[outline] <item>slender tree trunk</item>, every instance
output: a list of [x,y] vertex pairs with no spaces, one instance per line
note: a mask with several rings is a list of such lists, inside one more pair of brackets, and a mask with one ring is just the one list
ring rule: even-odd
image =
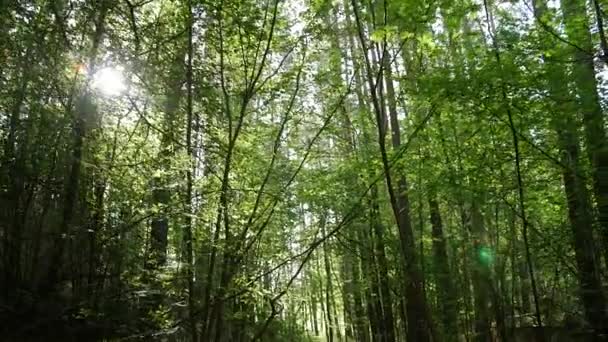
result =
[[176,123],[179,106],[182,95],[182,85],[184,76],[183,63],[184,57],[187,56],[187,51],[178,51],[175,55],[170,75],[166,85],[167,92],[165,96],[163,126],[163,130],[159,155],[159,175],[152,180],[152,206],[156,208],[159,212],[152,218],[150,234],[150,258],[148,261],[148,268],[153,269],[162,266],[166,263],[166,257],[168,242],[169,225],[168,208],[171,198],[171,191],[169,188],[169,177],[168,173],[171,167],[172,160],[175,154],[173,145],[175,138],[174,132],[177,130]]
[[[334,340],[335,331],[334,330],[336,327],[332,310],[332,306],[333,288],[332,275],[330,263],[330,258],[328,254],[328,250],[326,243],[322,245],[324,266],[326,281],[326,286],[324,290],[325,294],[325,308],[327,323],[327,336],[328,342],[333,342]],[[321,222],[320,223],[323,236],[326,236],[325,219],[326,214],[322,214]]]
[[[519,282],[520,304],[520,315],[525,315],[531,312],[531,308],[530,293],[531,293],[530,286],[529,272],[528,271],[525,256],[522,252],[517,259],[517,267]],[[514,244],[523,246],[523,243],[517,238]],[[520,251],[523,248],[519,248]]]
[[[316,292],[314,288],[313,289],[310,294],[311,298],[311,314],[313,326],[314,335],[319,337],[319,330],[317,314],[318,311],[317,306],[317,301]],[[314,285],[314,280],[313,283]]]
[[[392,196],[393,210],[399,224],[399,234],[407,268],[406,276],[410,279],[406,283],[406,295],[408,299],[406,303],[408,322],[408,338],[418,340],[430,340],[432,331],[432,324],[424,293],[424,278],[418,263],[414,264],[418,257],[415,250],[414,238],[409,213],[410,209],[407,180],[404,172],[399,172],[397,178],[397,190]],[[390,122],[392,147],[394,152],[398,152],[401,147],[401,136],[397,110],[396,98],[395,94],[389,53],[385,51],[382,61],[385,70],[385,80],[387,91],[387,99]],[[385,171],[387,179],[387,186],[391,187],[390,182],[389,169],[385,166]],[[393,191],[389,188],[389,193]]]
[[[367,273],[367,286],[366,297],[368,305],[367,309],[370,322],[372,337],[372,342],[384,342],[384,334],[385,330],[384,325],[384,312],[382,304],[382,297],[380,288],[381,278],[378,264],[374,229],[370,219],[370,226],[369,233],[367,237],[368,244],[366,249],[367,251],[366,255],[370,258],[366,266],[372,271]],[[372,208],[371,201],[370,203],[370,208]]]
[[[377,85],[382,82],[380,78],[374,80],[372,67],[368,55],[368,50],[356,0],[352,0],[351,3],[357,25],[360,43],[365,61],[366,74],[375,116],[383,168],[391,205],[398,227],[404,269],[407,276],[406,288],[408,327],[408,339],[419,341],[429,341],[431,326],[422,287],[422,277],[417,260],[409,212],[409,205],[406,194],[396,195],[393,186],[385,143],[385,127],[384,103],[378,98],[382,97],[377,93]],[[405,177],[401,177],[399,189],[406,189]]]
[[456,289],[452,281],[452,274],[448,259],[447,249],[439,207],[437,200],[434,195],[429,200],[430,217],[432,228],[432,245],[434,257],[435,271],[437,281],[438,301],[441,308],[441,313],[443,325],[443,340],[448,341],[454,341],[458,340],[458,313],[457,309],[458,301]]
[[[508,95],[507,86],[501,78],[500,86],[503,105],[507,114],[510,129],[513,142],[515,172],[517,183],[519,211],[522,222],[522,233],[527,272],[528,270],[534,304],[536,324],[542,332],[542,322],[539,302],[539,298],[528,238],[528,221],[525,203],[525,194],[522,174],[521,169],[521,159],[518,132],[514,122],[513,115]],[[492,9],[488,3],[488,0],[484,0],[484,4],[486,15],[486,19],[492,33],[492,46],[498,67],[502,74],[504,73],[497,39],[497,35],[492,14]],[[545,339],[541,334],[541,340]],[[495,305],[500,304],[495,301]]]
[[[348,317],[347,324],[351,324],[352,336],[346,336],[357,340],[358,341],[367,342],[369,338],[369,328],[365,314],[365,310],[363,306],[363,300],[361,296],[361,264],[365,262],[358,256],[362,256],[366,253],[365,249],[361,247],[364,238],[360,231],[364,225],[354,224],[352,228],[348,230],[348,234],[353,241],[359,241],[359,244],[354,246],[354,252],[347,250],[344,251],[343,262],[344,266],[343,277],[347,279],[344,280],[344,304]],[[347,113],[344,113],[344,139],[349,142],[346,149],[347,155],[356,156],[356,146],[354,138],[355,134],[353,130],[352,122]]]
[[[361,256],[369,255],[368,259],[361,257],[361,267],[365,270],[373,270],[373,272],[362,272],[363,279],[367,284],[363,286],[363,297],[355,298],[356,308],[360,312],[356,315],[359,317],[358,329],[360,330],[358,341],[368,341],[371,332],[371,341],[394,341],[395,320],[392,309],[392,304],[388,273],[388,264],[385,251],[384,227],[380,221],[377,195],[378,191],[377,187],[373,186],[369,197],[370,219],[370,230],[372,234],[368,237],[360,232],[359,239],[362,247],[359,252]],[[358,107],[363,114],[370,108],[368,100],[365,95],[368,90],[361,74],[362,65],[358,57],[357,44],[352,34],[347,34],[349,51],[353,57],[355,85],[355,91],[358,101]],[[344,0],[343,4],[346,17],[346,30],[356,29],[352,21],[352,7],[348,0]],[[365,126],[363,133],[363,144],[367,145],[373,141],[369,135],[368,117],[361,118]],[[367,311],[368,319],[363,318],[363,311]],[[366,309],[362,307],[365,303]]]
[[95,204],[93,216],[93,228],[89,235],[89,264],[87,284],[87,290],[89,297],[94,295],[95,284],[97,276],[97,270],[99,257],[97,247],[97,236],[103,229],[105,213],[104,208],[106,185],[105,180],[99,179],[94,190]]
[[355,338],[356,334],[356,321],[357,319],[354,306],[355,284],[354,274],[355,274],[353,261],[351,253],[346,249],[341,259],[340,277],[342,280],[342,292],[343,314],[345,329],[345,336],[346,340],[351,340]]
[[184,228],[184,237],[187,285],[188,293],[188,315],[192,342],[198,342],[198,337],[197,324],[195,316],[194,269],[193,260],[193,237],[192,218],[193,212],[192,208],[193,176],[194,160],[195,156],[192,139],[193,111],[193,59],[194,55],[193,42],[193,35],[194,19],[192,11],[192,0],[188,0],[188,40],[186,74],[187,100],[186,135],[186,142],[187,156],[190,161],[187,166],[186,177],[186,191],[185,195],[186,213]]
[[491,305],[492,301],[491,296],[491,287],[489,260],[486,237],[482,214],[479,208],[479,204],[473,201],[471,207],[471,215],[469,223],[469,228],[471,231],[474,239],[471,258],[473,261],[472,274],[474,291],[475,313],[475,341],[480,342],[488,342],[492,340],[490,313]]
[[[365,317],[365,312],[363,299],[361,295],[361,280],[360,263],[357,261],[355,265],[353,265],[352,275],[353,277],[353,303],[354,307],[353,314],[354,312],[355,337],[357,341],[368,342],[369,338],[369,327],[368,322]],[[358,250],[361,252],[361,249]]]
[[379,216],[379,209],[377,197],[377,188],[373,187],[371,191],[372,193],[370,223],[374,232],[374,254],[376,257],[378,268],[378,282],[380,293],[380,309],[382,313],[382,323],[381,327],[382,341],[390,342],[395,341],[394,330],[394,319],[392,307],[392,296],[390,290],[390,285],[388,271],[388,264],[385,249],[385,240],[384,227]]

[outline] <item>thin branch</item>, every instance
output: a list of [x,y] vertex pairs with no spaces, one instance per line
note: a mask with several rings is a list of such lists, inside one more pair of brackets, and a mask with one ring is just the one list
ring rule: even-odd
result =
[[[298,93],[300,88],[300,82],[303,66],[300,66],[296,78],[296,84],[295,89],[291,97],[287,108],[274,141],[273,148],[272,157],[263,180],[259,188],[255,201],[254,206],[247,220],[247,223],[240,237],[239,242],[243,241],[245,238],[259,207],[262,195],[269,180],[275,164],[282,138],[283,133],[287,123],[291,117],[290,114],[293,108]],[[304,61],[305,56],[301,57]]]

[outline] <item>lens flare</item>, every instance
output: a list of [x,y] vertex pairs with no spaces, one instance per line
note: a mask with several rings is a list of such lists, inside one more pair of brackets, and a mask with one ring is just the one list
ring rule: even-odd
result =
[[98,90],[102,93],[108,96],[113,96],[120,95],[126,88],[126,86],[123,75],[120,68],[104,67],[96,72],[93,78],[92,87]]

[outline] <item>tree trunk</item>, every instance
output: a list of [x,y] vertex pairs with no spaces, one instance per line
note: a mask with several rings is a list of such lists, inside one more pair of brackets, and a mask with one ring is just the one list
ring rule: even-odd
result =
[[186,137],[186,142],[187,156],[190,162],[187,166],[186,177],[186,191],[185,195],[186,213],[183,236],[185,248],[185,257],[188,297],[188,317],[192,342],[198,342],[198,338],[197,323],[195,317],[194,271],[193,258],[193,242],[192,221],[193,210],[192,205],[194,161],[195,157],[192,139],[193,121],[193,66],[192,64],[194,55],[193,40],[193,32],[194,20],[192,10],[192,1],[188,0],[188,20],[187,24],[188,30],[188,41],[186,73],[187,98]]
[[176,131],[176,116],[179,110],[179,105],[182,94],[181,88],[183,83],[184,71],[182,65],[187,52],[178,51],[175,55],[172,69],[167,82],[167,93],[165,96],[164,111],[163,130],[159,155],[159,175],[154,177],[152,185],[152,207],[159,211],[153,218],[151,223],[150,238],[150,258],[148,261],[148,268],[153,269],[162,266],[166,263],[166,257],[168,242],[169,223],[168,210],[167,206],[170,204],[171,194],[169,187],[170,180],[168,175],[175,152],[173,146],[175,138],[174,132]]
[[[367,264],[369,272],[366,273],[367,282],[366,291],[367,311],[370,324],[373,342],[383,342],[385,330],[384,325],[384,312],[382,304],[382,297],[380,287],[381,277],[379,271],[378,260],[376,249],[375,236],[374,229],[371,225],[371,220],[370,225],[369,233],[367,236],[366,252],[364,255],[368,255],[368,260]],[[370,211],[372,207],[370,202]]]
[[[383,153],[383,163],[385,167],[385,174],[391,197],[391,203],[398,225],[402,251],[406,268],[406,292],[407,300],[406,305],[408,321],[408,339],[422,341],[431,340],[432,324],[424,294],[424,278],[417,261],[416,249],[409,212],[410,208],[407,180],[403,171],[397,174],[397,190],[393,193],[386,153]],[[398,152],[401,147],[400,127],[397,113],[396,98],[393,83],[390,59],[390,55],[385,51],[385,56],[381,56],[385,71],[385,80],[387,91],[387,98],[390,120],[392,148],[394,152]]]
[[[525,192],[521,170],[521,157],[518,132],[514,122],[507,86],[502,77],[500,83],[501,97],[503,106],[507,115],[513,143],[515,174],[517,182],[519,212],[522,222],[522,233],[527,272],[528,270],[534,304],[536,325],[542,329],[542,321],[539,302],[539,297],[537,289],[528,236],[528,227],[529,227],[525,203]],[[486,0],[484,3],[487,23],[492,33],[491,37],[492,45],[497,66],[503,76],[504,72],[502,64],[500,51],[498,45],[497,34],[492,13],[493,9]],[[502,326],[503,321],[502,314],[498,313],[503,311],[498,296],[494,290],[494,304],[497,315],[497,325]],[[501,328],[500,332],[504,335],[505,330]]]
[[443,340],[448,341],[454,341],[458,340],[458,312],[457,310],[458,300],[455,287],[452,281],[452,274],[448,259],[446,241],[443,230],[443,226],[437,200],[433,195],[429,200],[430,217],[432,228],[432,245],[434,257],[435,271],[437,281],[438,301],[441,308],[441,314],[443,325]]
[[487,240],[486,237],[482,214],[479,208],[479,204],[473,201],[471,207],[469,226],[474,240],[473,245],[471,258],[473,262],[472,269],[472,276],[474,292],[475,314],[475,341],[480,342],[488,342],[492,340],[490,313],[492,300],[491,295],[490,265],[489,265]]
[[388,271],[388,264],[385,249],[384,227],[379,216],[379,209],[377,197],[377,188],[373,186],[371,191],[370,216],[370,221],[374,234],[374,253],[378,268],[378,285],[380,293],[380,298],[381,322],[380,333],[382,334],[381,341],[391,342],[395,341],[394,330],[394,318],[392,308],[392,296],[390,291],[390,287]]
[[603,249],[606,266],[608,267],[608,147],[607,143],[604,116],[599,99],[594,63],[594,53],[595,49],[589,29],[586,5],[586,1],[580,0],[562,0],[561,4],[568,41],[577,47],[568,46],[571,55],[575,61],[572,70],[572,76],[575,86],[575,91],[577,95],[578,112],[582,113],[587,151],[587,155],[592,167],[593,188],[599,216],[600,229],[603,242]]
[[[345,328],[345,336],[346,340],[351,340],[355,338],[357,334],[357,320],[354,301],[356,285],[357,281],[355,277],[356,272],[353,257],[350,251],[346,250],[345,249],[341,262],[340,276],[342,280],[342,291],[343,313]],[[356,242],[356,237],[351,235],[352,240]]]
[[317,314],[318,310],[317,309],[317,303],[316,290],[313,288],[310,295],[311,299],[311,315],[314,334],[314,336],[319,336],[319,330]]
[[355,329],[355,335],[356,341],[368,342],[369,338],[369,326],[367,321],[365,317],[365,312],[363,300],[361,294],[361,280],[360,263],[357,261],[353,266],[352,272],[353,282],[353,304],[354,308],[353,313],[354,314],[353,318]]
[[560,145],[562,145],[563,162],[568,164],[568,168],[563,170],[563,178],[568,206],[568,214],[573,235],[573,242],[578,270],[581,296],[587,319],[593,328],[599,331],[604,330],[608,322],[606,316],[605,299],[602,290],[598,267],[595,260],[595,247],[592,229],[592,222],[588,194],[584,182],[577,173],[581,170],[578,166],[578,148],[575,133],[562,131],[559,135]]
[[[83,147],[87,133],[87,121],[96,117],[96,108],[93,102],[90,91],[84,87],[76,102],[76,106],[74,116],[72,123],[72,136],[71,157],[68,177],[65,183],[65,192],[63,204],[63,209],[60,226],[55,236],[54,247],[51,254],[48,273],[45,279],[41,284],[41,293],[47,293],[53,290],[59,280],[66,241],[70,232],[70,226],[79,200],[78,196],[81,172]],[[103,0],[98,3],[98,8],[95,19],[95,29],[92,39],[92,45],[89,55],[89,67],[92,75],[96,69],[97,63],[98,52],[105,30],[105,18],[110,6],[108,0]],[[90,76],[86,82],[91,83]]]
[[[322,249],[323,253],[324,268],[326,280],[326,286],[324,290],[325,294],[325,310],[327,322],[327,338],[328,342],[333,342],[335,333],[334,330],[336,326],[332,310],[333,285],[332,278],[331,268],[330,263],[330,257],[329,259],[327,244],[323,243]],[[326,214],[322,214],[323,216],[320,223],[323,236],[326,236],[325,219]]]
[[[552,124],[558,136],[558,145],[562,156],[561,159],[563,167],[562,174],[568,209],[568,215],[573,237],[573,244],[577,264],[581,299],[584,307],[587,320],[596,331],[604,331],[608,325],[608,320],[606,312],[606,301],[602,290],[598,266],[596,262],[596,249],[593,233],[593,222],[589,196],[579,162],[579,139],[577,135],[577,124],[574,118],[576,110],[572,106],[573,100],[566,85],[563,69],[553,63],[547,63],[546,72],[552,97],[561,101],[553,107],[565,112],[561,115],[553,115]],[[542,1],[535,1],[534,8],[536,17],[542,17],[546,11],[546,4]],[[566,13],[572,14],[572,9],[564,9]],[[580,20],[577,25],[583,25]],[[572,5],[563,3],[567,7]],[[561,53],[558,49],[557,54]]]

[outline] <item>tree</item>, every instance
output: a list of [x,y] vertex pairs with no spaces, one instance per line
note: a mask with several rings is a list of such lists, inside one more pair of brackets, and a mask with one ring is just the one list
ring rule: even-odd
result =
[[605,143],[605,1],[533,2],[532,7],[521,1],[444,1],[384,0],[364,1],[150,0],[54,1],[26,0],[0,3],[0,195],[0,332],[3,340],[60,340],[307,341],[433,341],[579,338],[602,340],[607,324],[605,289],[606,254]]

